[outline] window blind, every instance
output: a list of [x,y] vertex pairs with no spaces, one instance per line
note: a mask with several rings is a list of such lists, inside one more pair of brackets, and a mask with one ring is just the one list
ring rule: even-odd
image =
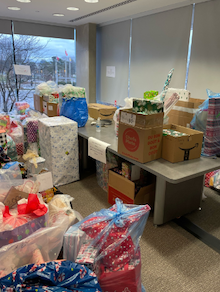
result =
[[207,98],[206,89],[210,89],[215,92],[220,92],[220,34],[219,36],[220,22],[219,14],[220,8],[220,1],[211,1],[203,3],[197,4],[196,3],[195,10],[194,28],[193,35],[192,47],[191,60],[189,69],[188,84],[188,89],[191,93],[192,97],[196,98],[205,99]]
[[[118,105],[124,105],[124,100],[128,94],[128,81],[129,59],[129,50],[130,28],[130,20],[118,23],[101,27],[97,30],[99,31],[97,38],[98,41],[97,46],[97,71],[100,71],[100,75],[97,75],[97,81],[97,101],[100,101],[113,104],[116,99]],[[106,70],[107,66],[115,67],[115,77],[106,77]]]
[[143,97],[143,92],[150,90],[157,90],[161,92],[165,82],[168,73],[170,69],[174,68],[174,73],[169,87],[178,88],[184,88],[187,60],[188,46],[192,12],[192,5],[188,6],[135,19],[133,19],[133,25],[131,57],[130,88],[130,97]]

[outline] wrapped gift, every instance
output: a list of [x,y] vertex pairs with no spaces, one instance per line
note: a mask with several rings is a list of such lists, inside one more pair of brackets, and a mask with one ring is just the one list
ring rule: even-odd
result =
[[[104,209],[99,212],[94,213],[73,226],[68,231],[75,232],[75,236],[80,231],[85,233],[85,240],[83,241],[76,259],[76,262],[90,264],[100,281],[101,287],[103,292],[122,292],[124,291],[141,292],[141,283],[140,262],[141,260],[139,246],[139,241],[145,227],[146,222],[151,208],[147,205],[125,205],[118,199],[116,199],[116,204],[107,210]],[[68,257],[68,251],[65,251],[66,247],[64,245],[64,254]]]
[[77,123],[65,117],[61,116],[59,117],[55,117],[47,118],[39,120],[39,133],[41,156],[46,159],[45,166],[48,170],[52,172],[54,185],[58,186],[70,183],[79,180],[78,141],[78,130]]
[[189,101],[190,97],[190,92],[188,90],[184,89],[168,88],[165,98],[166,99],[170,98],[174,93],[177,93],[178,94],[180,98],[178,99],[181,101]]
[[109,169],[113,168],[118,166],[118,157],[114,154],[110,152],[107,150],[106,156],[107,160],[106,164],[103,163],[99,161],[96,161],[96,176],[98,185],[105,191],[107,192],[108,186],[108,173]]
[[215,98],[214,97],[209,99],[208,113],[207,117],[206,130],[204,142],[204,153],[209,156],[213,155],[220,154],[220,99],[219,97]]
[[6,130],[6,132],[9,132],[10,130],[10,119],[9,115],[1,114],[0,115],[0,130]]
[[86,237],[86,233],[80,230],[75,230],[75,227],[71,226],[64,235],[63,248],[63,256],[64,258],[69,260],[75,262],[81,247]]
[[41,204],[36,194],[30,194],[28,197],[28,203],[17,204],[17,210],[9,210],[8,206],[6,206],[2,214],[3,217],[0,232],[0,247],[8,244],[13,243],[27,237],[28,236],[40,228],[46,226],[48,219],[48,209],[45,204]]
[[7,136],[7,153],[11,160],[13,161],[17,161],[17,154],[16,145],[12,138],[8,135]]
[[5,130],[0,130],[0,145],[3,149],[4,153],[7,154],[7,135]]
[[28,120],[27,123],[27,142],[29,143],[33,143],[37,142],[38,132],[38,120],[37,120],[31,119],[33,120]]
[[148,91],[144,92],[144,99],[152,99],[158,95],[160,93],[157,91],[150,90],[152,91]]
[[4,291],[25,291],[36,291],[40,292],[51,291],[75,291],[101,292],[100,286],[98,282],[95,274],[84,266],[74,263],[67,261],[55,261],[47,263],[27,265],[18,269],[4,277],[0,279],[0,287]]
[[138,99],[133,99],[133,111],[137,113],[150,114],[154,114],[158,113],[163,112],[163,102],[162,102],[158,100],[154,100]]

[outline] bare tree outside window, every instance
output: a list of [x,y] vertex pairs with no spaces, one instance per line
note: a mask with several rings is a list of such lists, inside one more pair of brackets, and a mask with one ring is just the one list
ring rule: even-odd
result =
[[[14,62],[12,46],[12,39],[11,35],[0,34],[0,107],[4,112],[8,112],[12,111],[16,101],[26,101],[28,102],[33,101],[33,94],[36,86],[41,83],[51,80],[54,81],[58,80],[58,84],[72,83],[74,86],[75,66],[74,58],[66,57],[66,56],[59,58],[59,51],[56,56],[52,52],[51,48],[56,48],[53,43],[57,41],[49,38],[45,38],[46,40],[42,41],[42,37],[29,36],[23,35],[15,35],[14,41],[15,47],[16,64],[21,65],[30,65],[32,76],[27,76],[17,75],[17,91],[16,88],[15,75],[13,66]],[[58,67],[56,72],[55,63]],[[63,47],[63,56],[65,51]],[[68,66],[64,63],[68,63]],[[67,75],[65,69],[67,69]]]

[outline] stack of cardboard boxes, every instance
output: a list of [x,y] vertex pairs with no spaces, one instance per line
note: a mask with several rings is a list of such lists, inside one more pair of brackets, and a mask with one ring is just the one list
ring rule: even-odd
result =
[[[201,156],[201,152],[203,139],[203,133],[191,129],[185,126],[191,121],[193,116],[193,112],[185,114],[185,111],[180,109],[181,103],[178,107],[180,115],[185,115],[184,126],[180,126],[173,123],[167,125],[163,125],[163,120],[164,116],[163,112],[148,114],[137,112],[133,109],[121,110],[120,113],[119,125],[118,144],[118,153],[141,163],[146,163],[161,158],[173,163],[198,158]],[[109,171],[108,198],[109,203],[113,204],[116,197],[120,197],[123,201],[127,203],[144,204],[148,203],[153,208],[154,195],[155,187],[154,180],[150,179],[147,186],[143,187],[137,192],[134,191],[136,187],[135,182],[112,170]],[[190,106],[190,108],[198,107],[199,103],[196,99],[196,102],[188,101],[181,107]],[[169,116],[173,117],[172,112]]]
[[48,97],[46,96],[40,96],[36,94],[34,94],[34,104],[35,110],[36,110],[47,115],[48,117],[52,117],[60,115],[59,114],[59,104],[57,103],[53,103],[49,102]]

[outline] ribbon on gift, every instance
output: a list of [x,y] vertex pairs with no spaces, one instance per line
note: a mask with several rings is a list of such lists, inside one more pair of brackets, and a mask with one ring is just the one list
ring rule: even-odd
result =
[[39,200],[37,195],[35,194],[29,194],[28,198],[28,202],[24,204],[19,204],[17,207],[18,213],[21,214],[33,214],[39,217],[43,216],[47,212],[47,208],[45,204],[41,204]]
[[[29,194],[28,198],[28,202],[23,204],[18,204],[17,206],[17,210],[19,215],[27,215],[25,214],[31,215],[35,215],[36,217],[40,217],[46,214],[47,210],[48,210],[45,204],[41,204],[36,194]],[[3,212],[3,217],[6,218],[12,216],[9,211],[9,207],[7,206],[5,206],[5,210]]]

